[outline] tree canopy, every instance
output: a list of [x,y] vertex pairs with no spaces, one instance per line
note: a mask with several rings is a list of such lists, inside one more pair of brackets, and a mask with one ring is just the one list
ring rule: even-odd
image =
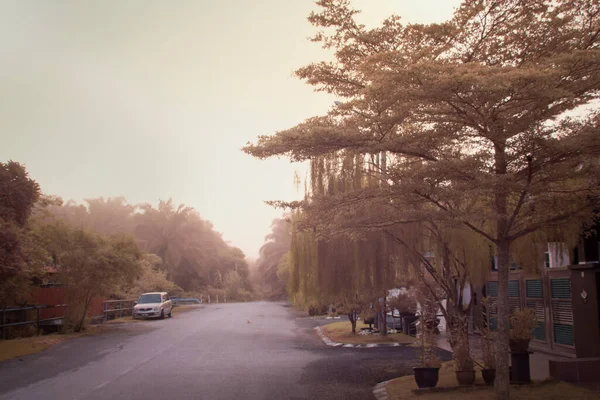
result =
[[23,287],[29,275],[30,269],[27,263],[29,255],[32,255],[31,243],[28,239],[27,222],[37,201],[40,197],[40,189],[38,184],[30,178],[24,166],[14,161],[10,161],[6,163],[0,163],[0,304],[15,300],[17,294],[24,291]]
[[56,202],[48,208],[52,217],[61,219],[74,226],[104,235],[121,234],[132,234],[142,251],[158,256],[162,261],[154,268],[165,272],[166,278],[184,290],[197,291],[210,287],[221,287],[223,283],[222,279],[228,271],[236,270],[243,281],[245,290],[251,290],[248,278],[248,266],[243,252],[225,242],[220,233],[216,232],[210,222],[201,218],[197,211],[184,205],[175,206],[171,200],[160,201],[156,207],[149,204],[135,205],[129,204],[124,197],[87,199],[83,205],[71,201],[64,204]]

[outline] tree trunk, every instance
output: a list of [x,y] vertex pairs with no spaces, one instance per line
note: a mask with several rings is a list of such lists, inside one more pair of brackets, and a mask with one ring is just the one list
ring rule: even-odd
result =
[[508,292],[509,262],[509,250],[510,242],[506,239],[509,233],[507,210],[508,198],[506,184],[504,180],[507,174],[506,143],[498,140],[494,145],[494,170],[497,181],[495,189],[496,233],[496,241],[498,264],[497,332],[496,351],[496,367],[495,390],[497,400],[508,400],[510,387],[509,366],[509,315]]
[[504,400],[509,398],[510,379],[509,374],[509,315],[508,292],[509,260],[509,242],[503,241],[497,245],[498,261],[498,274],[497,323],[496,352],[496,371],[495,386],[496,396],[498,400]]
[[85,330],[85,318],[86,320],[88,310],[94,297],[90,289],[87,294],[84,295],[84,306],[83,311],[78,322],[77,322],[74,330],[75,332],[79,332],[83,330]]
[[356,326],[357,322],[356,317],[357,317],[355,312],[353,311],[348,314],[348,317],[351,323],[352,327],[352,333],[355,334],[356,332]]
[[383,336],[387,336],[387,306],[386,293],[383,297],[383,313],[382,311],[383,317],[381,333]]

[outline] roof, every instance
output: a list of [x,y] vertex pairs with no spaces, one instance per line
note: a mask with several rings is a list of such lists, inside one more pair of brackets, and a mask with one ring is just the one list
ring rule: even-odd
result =
[[141,295],[157,294],[167,294],[167,292],[146,292],[148,293],[144,293]]

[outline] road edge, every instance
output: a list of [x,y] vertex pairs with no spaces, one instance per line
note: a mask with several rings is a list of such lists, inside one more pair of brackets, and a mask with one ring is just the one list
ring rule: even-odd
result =
[[373,394],[376,399],[377,400],[389,400],[389,393],[387,392],[386,385],[392,380],[388,380],[388,381],[381,382],[374,386],[373,390]]

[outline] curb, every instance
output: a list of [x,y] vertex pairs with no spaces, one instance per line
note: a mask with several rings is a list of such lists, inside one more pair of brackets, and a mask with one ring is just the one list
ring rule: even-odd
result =
[[326,345],[334,347],[355,348],[366,348],[389,347],[398,347],[403,346],[403,344],[397,343],[368,344],[347,344],[335,342],[331,340],[328,336],[324,334],[320,327],[316,327],[315,330],[322,340]]
[[373,392],[374,397],[378,400],[389,400],[389,395],[386,389],[386,386],[389,381],[390,380],[379,383],[374,387]]

